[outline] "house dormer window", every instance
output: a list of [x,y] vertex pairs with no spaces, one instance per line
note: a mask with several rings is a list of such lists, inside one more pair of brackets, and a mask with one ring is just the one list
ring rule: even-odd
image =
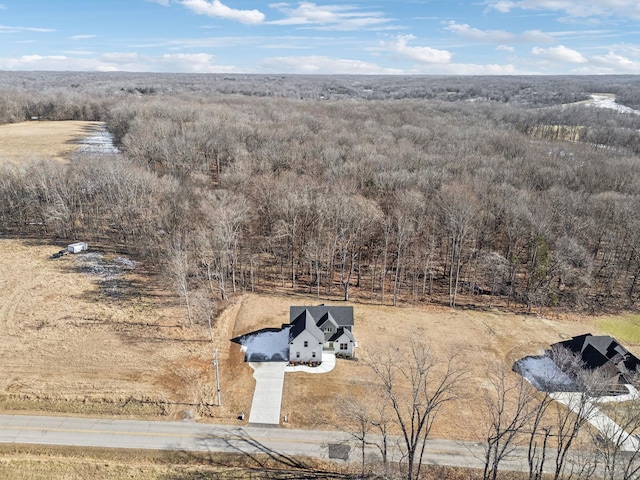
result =
[[304,341],[304,347],[308,347],[308,341]]

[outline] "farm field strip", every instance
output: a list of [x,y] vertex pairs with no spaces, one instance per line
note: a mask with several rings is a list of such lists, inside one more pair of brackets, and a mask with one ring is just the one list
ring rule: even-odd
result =
[[19,164],[25,161],[53,159],[58,162],[67,163],[70,155],[81,147],[81,141],[92,136],[104,129],[104,124],[100,122],[74,121],[33,121],[0,125],[0,165],[4,162]]

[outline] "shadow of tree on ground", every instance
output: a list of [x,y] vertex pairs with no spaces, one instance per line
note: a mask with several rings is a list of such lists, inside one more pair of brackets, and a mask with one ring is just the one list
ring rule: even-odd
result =
[[[232,438],[226,438],[222,440],[230,453],[222,453],[209,451],[195,452],[184,451],[180,452],[180,462],[191,466],[180,472],[174,472],[160,478],[164,480],[189,480],[212,479],[226,480],[237,479],[265,480],[269,479],[282,480],[353,480],[363,477],[351,471],[350,465],[306,457],[293,456],[280,453],[262,443],[245,432],[240,430],[238,434]],[[204,450],[211,439],[204,436],[201,441]]]

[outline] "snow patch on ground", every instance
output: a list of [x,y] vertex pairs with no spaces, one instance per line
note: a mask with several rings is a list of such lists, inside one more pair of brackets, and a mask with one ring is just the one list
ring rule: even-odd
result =
[[103,154],[116,154],[120,151],[113,145],[113,136],[102,127],[103,129],[85,138],[80,141],[78,151],[79,153],[100,155]]
[[574,381],[557,366],[549,356],[545,355],[541,356],[527,356],[515,362],[513,369],[529,381],[537,390],[547,392],[573,392],[578,390]]
[[135,269],[137,265],[137,261],[123,257],[117,257],[114,261],[107,260],[102,253],[96,252],[87,252],[74,255],[72,257],[78,270],[86,274],[97,277],[104,293],[109,296],[118,297],[124,295],[127,283],[124,276],[127,271],[131,271]]
[[592,99],[587,105],[599,108],[606,108],[615,110],[621,113],[635,114],[640,115],[640,111],[631,108],[617,103],[615,99],[615,95],[595,94],[591,94]]
[[276,331],[261,331],[248,334],[244,336],[239,340],[245,353],[246,360],[249,362],[288,362],[289,352],[289,327]]

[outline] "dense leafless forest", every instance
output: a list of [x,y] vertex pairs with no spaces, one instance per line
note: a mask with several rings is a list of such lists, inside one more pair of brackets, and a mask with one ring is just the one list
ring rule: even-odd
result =
[[615,94],[618,104],[640,110],[640,76],[575,77],[432,77],[181,75],[4,72],[0,74],[0,123],[19,122],[36,116],[53,120],[104,120],[122,154],[97,158],[78,155],[69,167],[49,162],[4,167],[0,174],[0,227],[2,234],[60,240],[83,239],[138,255],[167,273],[193,313],[234,292],[282,289],[357,297],[386,304],[439,301],[453,305],[478,301],[531,309],[543,306],[590,310],[635,308],[640,293],[640,114],[594,107],[585,102],[595,93]]

